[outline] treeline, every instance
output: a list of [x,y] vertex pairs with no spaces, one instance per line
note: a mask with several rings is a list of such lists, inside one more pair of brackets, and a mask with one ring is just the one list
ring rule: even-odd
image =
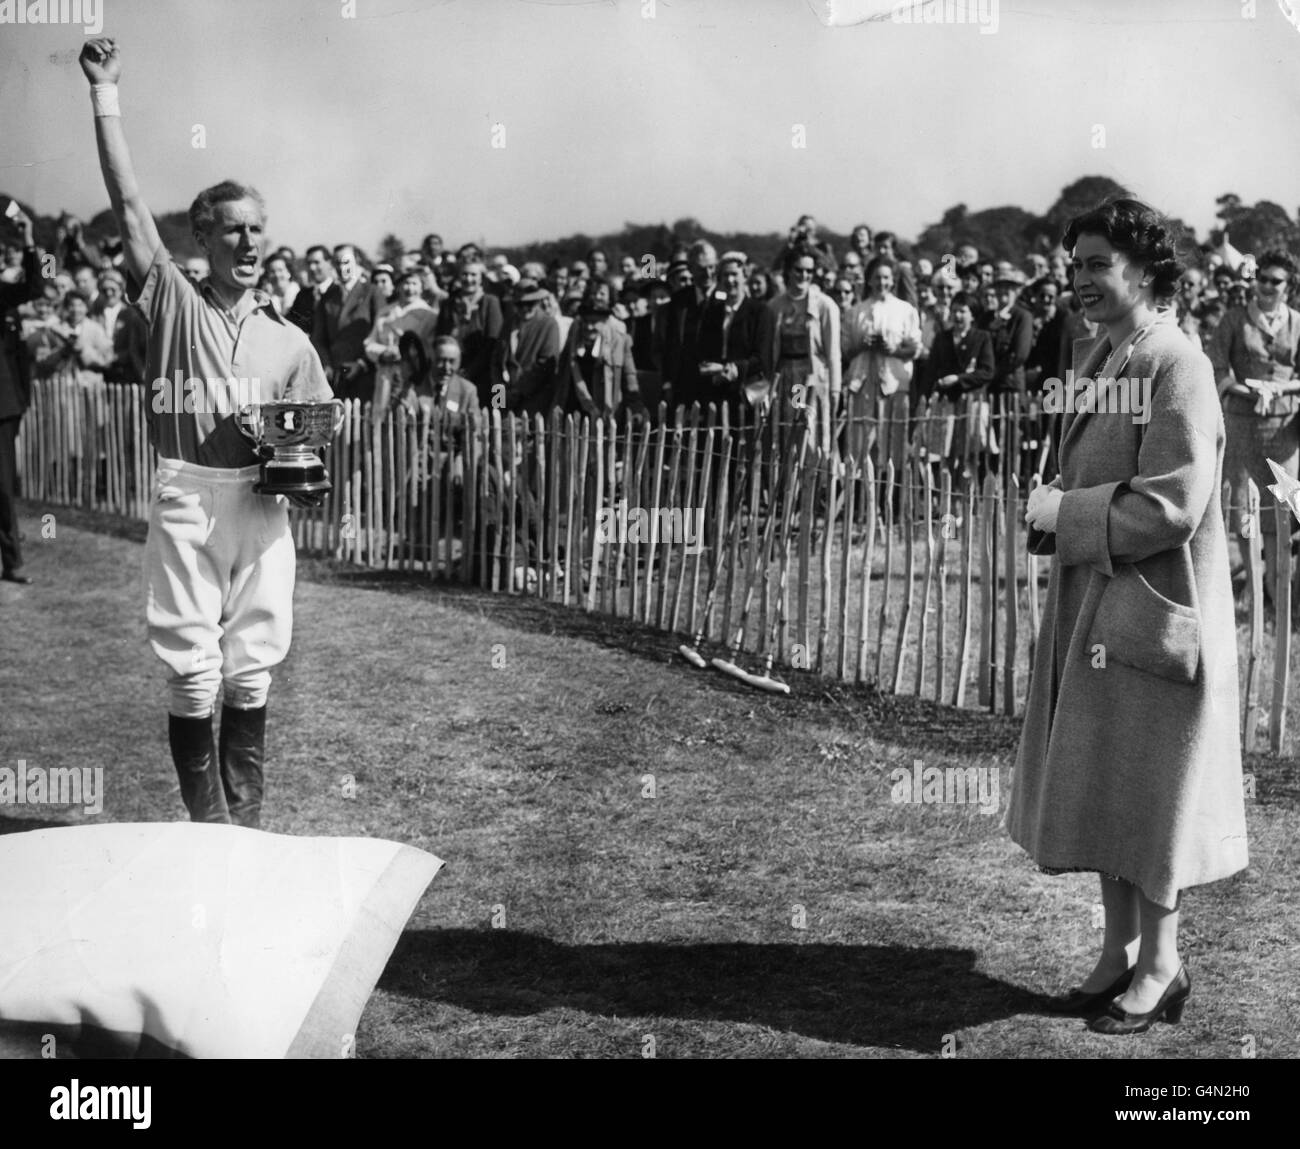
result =
[[[914,238],[899,235],[898,247],[906,256],[936,260],[965,242],[975,245],[984,257],[1020,263],[1031,252],[1048,252],[1058,243],[1068,220],[1112,195],[1125,193],[1123,186],[1104,176],[1085,176],[1066,187],[1043,215],[1010,205],[971,212],[964,203],[956,204]],[[722,251],[736,248],[765,266],[775,263],[788,237],[784,232],[755,233],[718,231],[689,216],[669,224],[626,224],[620,232],[595,235],[584,233],[500,249],[486,236],[488,251],[506,250],[516,266],[530,260],[568,262],[584,258],[594,246],[604,249],[614,265],[626,254],[640,261],[649,255],[660,261],[697,238],[706,238]],[[1233,247],[1257,255],[1276,246],[1287,249],[1300,260],[1300,224],[1282,206],[1267,200],[1248,206],[1234,192],[1216,197],[1216,216],[1222,223],[1202,239],[1180,219],[1172,221],[1181,232],[1186,255],[1193,256],[1197,248],[1217,247],[1226,229]],[[162,240],[178,258],[198,254],[184,210],[156,216]],[[418,247],[424,234],[402,238],[388,233],[370,250],[362,243],[363,262],[396,261],[405,249]],[[866,210],[839,233],[821,223],[820,234],[839,253],[847,249],[852,226],[864,221],[876,232],[890,227],[891,221]],[[92,246],[118,233],[111,212],[104,210],[85,223],[84,236]],[[22,204],[36,222],[37,242],[54,251],[61,215],[44,215]],[[452,250],[469,237],[457,233],[454,221],[434,220],[426,230],[439,232]],[[321,243],[356,242],[356,236],[322,235]],[[806,206],[815,212],[815,201]]]

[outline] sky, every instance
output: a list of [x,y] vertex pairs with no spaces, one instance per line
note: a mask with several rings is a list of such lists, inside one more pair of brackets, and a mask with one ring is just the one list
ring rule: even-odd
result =
[[[259,187],[269,205],[268,231],[276,243],[356,242],[372,250],[388,231],[411,243],[436,230],[453,246],[471,238],[495,247],[691,217],[721,231],[785,231],[804,211],[841,233],[862,221],[912,238],[958,201],[973,210],[1011,204],[1044,213],[1064,186],[1083,175],[1108,175],[1204,234],[1214,223],[1215,197],[1231,190],[1248,202],[1273,199],[1295,216],[1300,200],[1300,34],[1274,0],[983,0],[998,18],[992,34],[973,23],[824,23],[827,0],[102,0],[103,34],[117,38],[125,61],[120,93],[124,122],[145,199],[156,213],[185,208],[199,189],[227,177]],[[64,208],[87,218],[108,205],[98,170],[87,86],[76,60],[86,33],[80,25],[0,23],[0,188],[51,215]],[[841,8],[873,0],[834,0]]]

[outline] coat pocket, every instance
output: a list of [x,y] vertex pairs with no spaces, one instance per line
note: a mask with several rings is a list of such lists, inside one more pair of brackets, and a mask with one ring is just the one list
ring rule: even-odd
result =
[[1135,565],[1124,564],[1119,566],[1102,594],[1093,623],[1091,643],[1101,643],[1108,656],[1118,662],[1171,681],[1187,684],[1195,682],[1200,661],[1201,627],[1198,609],[1180,604],[1164,596],[1146,580]]

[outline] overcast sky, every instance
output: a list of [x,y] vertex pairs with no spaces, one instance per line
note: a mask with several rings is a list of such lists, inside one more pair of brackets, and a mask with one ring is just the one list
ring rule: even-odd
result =
[[[1107,174],[1206,233],[1218,193],[1276,200],[1294,215],[1300,202],[1300,37],[1275,0],[1259,0],[1253,19],[1250,0],[1003,0],[993,35],[971,25],[872,23],[828,28],[814,0],[353,0],[299,0],[103,0],[104,33],[118,38],[126,63],[121,92],[124,120],[147,202],[157,212],[184,208],[198,189],[228,176],[254,183],[269,201],[271,236],[292,245],[353,240],[371,249],[390,230],[410,242],[435,229],[452,244],[471,238],[507,245],[693,216],[717,230],[783,231],[805,210],[840,232],[861,220],[913,237],[957,201],[974,210],[1011,203],[1044,212],[1066,183],[1084,174]],[[63,208],[87,216],[107,206],[97,167],[89,99],[76,59],[84,34],[74,26],[0,25],[0,188],[51,213]],[[194,125],[202,125],[206,147],[194,148]]]

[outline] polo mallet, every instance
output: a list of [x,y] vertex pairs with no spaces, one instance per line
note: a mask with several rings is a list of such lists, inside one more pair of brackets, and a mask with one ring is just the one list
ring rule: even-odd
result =
[[[720,581],[721,569],[732,540],[734,531],[738,529],[739,514],[735,513],[729,523],[725,538],[715,539],[715,550],[701,623],[692,644],[682,643],[677,650],[684,658],[698,668],[706,668],[707,662],[697,651],[709,627]],[[719,473],[720,481],[724,482],[731,460],[732,439],[729,434],[725,440]],[[747,474],[747,460],[742,460],[742,474]],[[737,502],[735,512],[739,510],[741,503]],[[743,482],[737,485],[743,490]]]
[[[721,569],[739,526],[745,495],[745,487],[751,467],[752,450],[741,459],[737,477],[732,517],[729,521],[725,539],[715,539],[716,550],[700,626],[692,644],[681,644],[678,648],[679,654],[698,668],[706,668],[708,664],[698,650],[709,629],[718,591],[721,584]],[[730,434],[725,439],[719,477],[725,483],[730,463],[733,438]],[[764,409],[756,431],[756,442],[760,444],[767,419],[767,409]]]
[[[712,665],[719,670],[753,687],[774,693],[789,694],[791,689],[787,684],[771,677],[776,637],[783,615],[780,600],[772,613],[772,624],[761,637],[764,660],[763,670],[756,674],[747,672],[734,662],[746,631],[754,584],[752,577],[748,583],[740,621],[726,659],[718,657],[712,659]],[[785,483],[781,511],[782,554],[779,595],[784,592],[788,570],[788,549],[789,527],[794,501],[794,481]],[[766,598],[772,555],[772,549],[778,516],[776,506],[770,506],[758,558],[762,571],[762,589]],[[793,445],[787,454],[793,454]]]
[[[747,628],[748,616],[752,603],[755,584],[759,568],[765,557],[765,548],[770,546],[770,528],[776,516],[770,510],[762,538],[756,545],[753,559],[745,562],[744,581],[741,591],[742,610],[733,637],[728,640],[728,659],[715,658],[711,660],[713,667],[739,678],[743,673],[734,663]],[[751,467],[749,476],[750,494],[750,506],[748,520],[751,530],[757,530],[759,494],[761,486],[762,456],[762,447],[760,442],[755,448],[758,453],[757,466]]]

